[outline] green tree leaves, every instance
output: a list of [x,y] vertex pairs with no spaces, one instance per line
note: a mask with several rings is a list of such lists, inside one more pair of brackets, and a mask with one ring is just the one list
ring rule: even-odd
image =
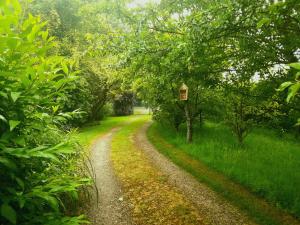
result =
[[296,95],[300,89],[300,63],[292,63],[288,65],[290,66],[290,67],[295,69],[297,71],[295,75],[295,81],[289,81],[282,83],[278,89],[278,91],[282,91],[286,89],[288,89],[288,94],[286,99],[289,103]]
[[19,125],[21,121],[11,120],[9,120],[10,131],[12,131]]
[[[300,62],[296,63],[290,63],[289,66],[299,71],[300,71]],[[298,76],[299,76],[299,75],[298,74]],[[296,78],[297,78],[297,77],[296,76]]]
[[13,102],[16,102],[19,97],[20,97],[21,93],[19,92],[13,92],[9,93],[11,94],[11,99],[12,97]]
[[[271,124],[276,123],[292,129],[291,122],[299,112],[297,102],[290,107],[286,107],[283,96],[274,90],[291,74],[282,66],[297,60],[296,53],[299,48],[299,28],[296,24],[300,17],[298,1],[294,0],[275,3],[261,0],[257,1],[220,1],[216,4],[210,1],[179,1],[162,0],[158,6],[149,6],[132,9],[120,9],[126,12],[131,11],[132,16],[123,18],[130,30],[125,33],[127,42],[124,42],[123,60],[133,75],[132,79],[138,81],[133,86],[148,104],[153,107],[155,116],[166,121],[174,116],[179,119],[176,109],[183,115],[182,105],[178,100],[177,86],[184,81],[193,89],[191,98],[188,104],[196,121],[198,116],[213,108],[216,99],[224,102],[216,104],[223,115],[218,115],[221,119],[228,118],[233,129],[241,142],[249,131],[250,127],[257,123]],[[289,89],[288,101],[295,98],[295,94],[299,88],[297,82],[291,81],[282,85],[279,89]],[[295,75],[297,80],[300,75]],[[205,93],[211,93],[207,97]]]
[[1,207],[1,215],[7,219],[10,223],[15,224],[16,224],[17,220],[17,218],[15,210],[8,204],[2,204]]
[[83,217],[64,217],[64,196],[76,201],[78,188],[89,184],[89,180],[83,178],[84,174],[74,174],[74,168],[70,169],[72,164],[78,165],[76,159],[80,158],[80,154],[74,144],[68,141],[68,135],[65,130],[70,129],[68,122],[82,113],[73,109],[69,111],[64,108],[61,99],[68,99],[67,93],[76,88],[77,72],[73,70],[74,60],[57,55],[51,50],[56,45],[45,29],[46,23],[40,22],[40,18],[31,15],[21,14],[21,6],[17,0],[0,1],[0,112],[0,224],[45,224],[55,220],[57,224],[79,224],[84,221]]
[[300,88],[300,82],[297,82],[293,84],[289,87],[289,92],[287,98],[287,102],[288,102],[296,95]]

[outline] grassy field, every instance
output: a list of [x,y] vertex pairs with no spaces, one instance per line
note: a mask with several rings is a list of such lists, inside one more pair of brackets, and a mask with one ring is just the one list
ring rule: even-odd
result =
[[[260,206],[256,209],[252,207],[248,200],[242,200],[233,193],[227,192],[226,187],[226,181],[223,185],[213,178],[206,174],[199,175],[191,163],[189,165],[182,162],[181,158],[176,156],[176,149],[184,153],[194,160],[201,162],[206,166],[218,172],[236,183],[240,184],[245,187],[257,196],[265,198],[276,206],[287,210],[299,218],[300,214],[300,142],[289,135],[280,136],[271,130],[263,129],[255,129],[246,139],[244,148],[240,148],[230,130],[222,124],[207,122],[203,128],[195,130],[194,142],[191,144],[186,144],[185,139],[185,134],[183,128],[179,133],[155,123],[150,129],[148,133],[149,138],[160,151],[168,156],[178,164],[186,169],[201,180],[204,181],[214,188],[222,192],[222,194],[234,201],[240,206],[247,209],[250,214],[259,214]],[[265,224],[273,224],[262,214],[259,219]],[[159,140],[158,135],[162,138],[168,145]],[[167,151],[170,146],[174,147],[173,151]]]

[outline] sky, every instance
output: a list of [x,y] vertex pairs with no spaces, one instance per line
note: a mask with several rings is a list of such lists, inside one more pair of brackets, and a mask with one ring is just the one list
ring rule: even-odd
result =
[[134,8],[138,6],[142,6],[146,5],[146,4],[151,2],[155,3],[159,3],[161,1],[159,0],[134,0],[130,3],[126,5],[130,8]]

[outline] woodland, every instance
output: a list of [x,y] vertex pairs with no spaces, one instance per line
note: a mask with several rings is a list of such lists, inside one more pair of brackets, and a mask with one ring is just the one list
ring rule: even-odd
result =
[[[300,0],[171,0],[149,1],[110,0],[0,0],[0,224],[23,224],[66,225],[87,224],[88,220],[82,212],[82,205],[90,197],[87,193],[94,181],[86,164],[89,155],[75,137],[83,127],[99,124],[105,117],[131,115],[135,104],[151,109],[154,122],[149,135],[159,135],[175,145],[180,146],[192,156],[249,188],[255,194],[266,199],[295,217],[300,219],[300,167],[299,163],[300,147]],[[250,168],[257,171],[246,181],[243,163],[251,153]],[[188,87],[188,100],[182,101],[179,97],[179,90],[183,83]],[[279,178],[274,183],[265,180],[262,174]],[[229,155],[236,156],[236,164],[232,165],[233,158],[225,158]]]

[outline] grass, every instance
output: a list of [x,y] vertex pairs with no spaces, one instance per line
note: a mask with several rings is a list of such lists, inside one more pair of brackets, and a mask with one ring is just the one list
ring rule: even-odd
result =
[[73,130],[67,137],[66,135],[66,140],[70,139],[70,143],[67,144],[60,147],[59,148],[60,151],[64,151],[68,152],[69,150],[74,148],[76,146],[73,144],[78,144],[82,147],[83,151],[89,155],[90,146],[96,138],[100,137],[101,136],[113,128],[121,125],[127,121],[128,121],[130,117],[128,116],[124,116],[122,117],[108,117],[101,121],[97,121],[92,124],[87,125],[77,130]]
[[104,134],[113,128],[119,126],[129,120],[131,118],[128,116],[124,116],[122,117],[108,117],[101,121],[89,126],[86,126],[80,129],[78,133],[75,133],[74,137],[82,146],[87,147],[91,144],[94,139]]
[[150,109],[143,107],[134,107],[134,114],[137,115],[149,115]]
[[180,166],[187,170],[200,180],[207,183],[207,184],[240,207],[262,224],[300,224],[266,203],[260,197],[267,199],[274,206],[282,208],[299,217],[300,213],[300,142],[288,134],[281,137],[275,132],[265,129],[256,129],[247,137],[244,148],[239,147],[234,137],[228,129],[222,124],[207,122],[203,128],[195,130],[194,141],[192,144],[186,144],[184,130],[181,130],[178,134],[171,129],[157,124],[152,125],[148,133],[149,138],[158,149]]
[[[103,120],[90,125],[88,125],[82,128],[77,132],[75,132],[72,138],[76,138],[74,139],[80,144],[85,147],[87,147],[91,144],[94,139],[104,134],[114,127],[117,127],[128,121],[133,117],[131,116],[121,116],[117,117],[107,117]],[[138,115],[148,114],[148,111],[143,107],[136,107],[134,108],[134,112],[137,116]]]
[[114,136],[112,142],[112,148],[111,157],[115,173],[121,182],[124,195],[124,199],[130,202],[132,207],[132,216],[134,224],[158,224],[156,225],[173,224],[183,225],[188,224],[196,224],[200,225],[203,224],[201,218],[192,204],[174,187],[168,184],[167,179],[160,171],[149,162],[142,151],[137,146],[135,142],[135,135],[144,123],[151,118],[148,116],[135,115],[137,116],[132,116],[132,121],[121,128]]

